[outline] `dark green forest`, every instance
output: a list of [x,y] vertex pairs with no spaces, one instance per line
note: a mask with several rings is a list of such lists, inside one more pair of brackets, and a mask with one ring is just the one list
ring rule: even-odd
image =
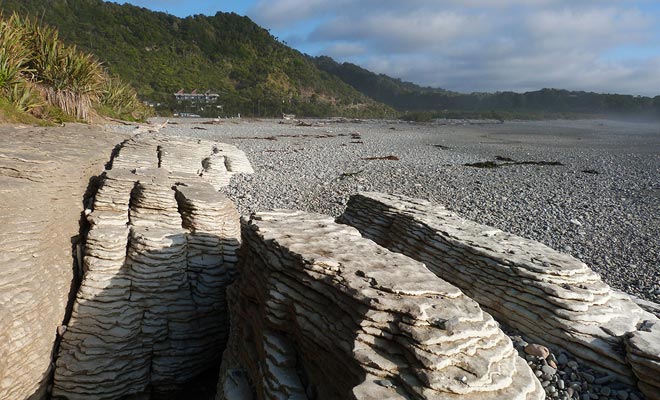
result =
[[[282,112],[304,116],[393,117],[400,115],[411,120],[428,120],[439,117],[516,118],[545,118],[594,116],[617,117],[660,117],[660,96],[648,97],[548,89],[523,93],[508,92],[464,94],[436,88],[424,87],[370,71],[350,63],[339,63],[328,57],[310,57],[290,48],[248,18],[232,13],[219,12],[212,16],[196,15],[182,18],[126,4],[122,5],[96,0],[0,0],[0,8],[6,16],[14,11],[38,17],[42,22],[59,28],[61,39],[97,56],[111,75],[115,74],[135,87],[141,99],[160,104],[156,110],[161,113],[187,111],[209,116],[231,116],[240,113],[246,116],[279,116]],[[220,95],[216,104],[199,105],[176,102],[172,94],[180,90],[204,92],[209,90]]]
[[[180,89],[203,92],[210,90],[221,95],[217,104],[208,105],[204,113],[210,116],[243,114],[257,116],[276,116],[283,112],[312,116],[335,115],[384,117],[396,115],[391,108],[370,99],[336,77],[320,70],[307,57],[279,42],[266,30],[256,25],[248,18],[232,13],[218,13],[213,16],[198,15],[182,18],[126,4],[122,5],[95,0],[0,0],[0,7],[5,15],[13,11],[36,16],[45,23],[57,27],[63,40],[96,55],[112,73],[120,76],[134,86],[142,99],[163,104],[162,108],[173,110],[191,107],[185,104],[176,104],[172,94]],[[188,111],[202,111],[192,108]]]
[[440,89],[420,86],[381,74],[377,74],[350,63],[338,63],[329,57],[321,56],[312,59],[319,68],[337,77],[371,98],[389,105],[402,112],[411,112],[411,119],[429,119],[435,117],[454,117],[461,116],[495,118],[537,118],[598,116],[611,117],[660,117],[660,96],[650,97],[615,94],[602,94],[590,92],[547,89],[522,93],[511,92],[481,93],[464,94]]

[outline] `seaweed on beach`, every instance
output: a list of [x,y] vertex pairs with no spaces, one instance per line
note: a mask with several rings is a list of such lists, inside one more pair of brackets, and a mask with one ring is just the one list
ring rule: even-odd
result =
[[509,164],[504,164],[507,165],[530,165],[551,166],[563,166],[564,164],[558,161],[522,161],[518,162],[514,162]]
[[367,157],[362,159],[365,160],[387,160],[396,161],[400,159],[396,156],[392,155],[387,155],[389,156],[375,157]]
[[528,165],[551,166],[563,166],[564,164],[558,161],[515,161],[509,158],[497,156],[495,159],[502,162],[498,163],[494,161],[489,161],[470,163],[465,163],[464,166],[466,166],[478,168],[493,169],[506,166],[519,165]]
[[362,168],[361,170],[353,171],[342,172],[338,179],[341,180],[354,177],[360,174],[365,171]]
[[484,168],[491,169],[498,168],[502,165],[491,161],[486,161],[484,162],[466,163],[465,166],[468,166],[478,168]]

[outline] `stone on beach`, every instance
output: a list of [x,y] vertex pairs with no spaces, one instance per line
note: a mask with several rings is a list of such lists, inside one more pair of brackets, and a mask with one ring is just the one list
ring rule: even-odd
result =
[[547,347],[541,345],[535,344],[530,344],[526,346],[525,345],[524,352],[527,354],[545,359],[549,356],[550,353]]
[[[620,383],[636,383],[649,399],[658,399],[660,364],[657,304],[631,297],[608,287],[584,263],[505,232],[438,212],[440,217],[419,217],[442,207],[391,195],[363,207],[362,224],[395,251],[429,252],[420,262],[388,251],[323,215],[292,211],[260,212],[244,227],[245,247],[240,258],[241,227],[236,209],[225,193],[238,201],[242,212],[283,206],[339,215],[353,190],[401,190],[415,196],[442,199],[453,195],[462,214],[520,233],[551,231],[553,236],[531,236],[582,255],[586,244],[572,243],[574,232],[595,241],[589,251],[608,257],[619,250],[604,250],[591,235],[599,228],[601,237],[613,234],[590,210],[562,192],[539,190],[539,198],[560,198],[574,203],[560,210],[568,235],[553,226],[552,214],[524,201],[560,174],[523,174],[488,171],[493,180],[482,179],[483,171],[464,171],[462,157],[474,157],[473,147],[452,146],[445,159],[431,158],[424,148],[440,134],[452,136],[431,126],[416,130],[398,123],[396,132],[369,131],[369,126],[393,124],[373,121],[347,127],[326,126],[322,136],[287,130],[288,139],[262,140],[272,134],[269,121],[225,125],[222,132],[190,130],[181,124],[161,134],[137,134],[115,147],[111,161],[98,177],[113,145],[125,138],[83,127],[80,133],[50,136],[31,127],[19,149],[10,148],[16,140],[7,136],[0,145],[1,234],[0,320],[6,328],[0,334],[0,398],[46,397],[51,365],[56,367],[53,394],[71,399],[149,397],[141,391],[167,392],[218,363],[230,335],[217,396],[228,399],[275,398],[544,398],[639,399],[637,392]],[[658,243],[646,229],[657,220],[628,206],[638,229],[615,237],[621,242],[648,235],[648,246],[619,253],[648,273]],[[245,154],[235,146],[209,140],[220,136],[248,151],[259,175],[240,176],[254,172]],[[481,205],[493,186],[510,198]],[[503,325],[525,362],[486,310],[502,322],[507,318],[519,323]],[[349,131],[365,130],[362,145],[349,147]],[[506,182],[520,182],[522,203],[512,197]],[[67,293],[73,310],[71,321],[62,326]],[[396,153],[398,162],[365,159]],[[632,187],[641,183],[623,174]],[[578,165],[566,162],[566,174]],[[592,198],[594,191],[584,190],[583,198]],[[599,178],[616,174],[606,168]],[[639,254],[650,254],[641,265]],[[206,138],[177,137],[179,133]],[[573,156],[561,152],[562,162]],[[81,260],[72,270],[72,259]]]

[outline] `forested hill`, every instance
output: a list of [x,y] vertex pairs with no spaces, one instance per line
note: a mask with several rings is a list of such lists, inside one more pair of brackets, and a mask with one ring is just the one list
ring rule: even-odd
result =
[[401,111],[409,111],[432,110],[437,108],[436,103],[455,97],[460,94],[446,90],[420,86],[381,74],[377,74],[352,63],[339,63],[327,56],[311,58],[320,69],[338,77],[364,94],[378,101],[388,104]]
[[626,117],[660,117],[660,96],[650,97],[614,94],[602,94],[590,92],[547,89],[522,93],[508,92],[464,94],[445,90],[420,86],[384,75],[374,73],[351,63],[338,63],[331,58],[322,56],[312,59],[320,69],[337,76],[350,85],[373,99],[389,105],[400,111],[420,111],[441,112],[450,116],[452,111],[469,112],[499,112],[500,116],[509,113],[522,116],[543,113],[566,113]]
[[6,16],[13,11],[39,17],[44,23],[58,27],[62,39],[96,55],[113,72],[133,84],[143,99],[174,105],[172,93],[182,89],[203,92],[207,90],[220,94],[217,109],[206,109],[207,113],[231,115],[238,113],[245,115],[275,116],[282,112],[306,115],[393,116],[393,109],[372,100],[338,78],[317,68],[312,60],[283,44],[248,18],[231,13],[218,13],[213,16],[198,15],[182,18],[126,4],[122,5],[96,0],[0,0],[0,7]]

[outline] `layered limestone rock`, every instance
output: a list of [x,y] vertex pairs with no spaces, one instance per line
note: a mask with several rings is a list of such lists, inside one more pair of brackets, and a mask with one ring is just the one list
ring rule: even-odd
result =
[[[425,201],[399,196],[374,193],[361,193],[352,197],[345,212],[338,220],[358,228],[363,235],[394,251],[400,252],[425,263],[435,274],[457,286],[499,320],[523,332],[532,340],[565,350],[596,368],[612,374],[621,381],[633,384],[638,376],[642,391],[649,385],[657,389],[658,331],[646,331],[640,328],[648,323],[657,324],[657,317],[641,309],[627,295],[613,290],[583,263],[569,255],[560,253],[542,244],[458,217],[444,208]],[[626,355],[624,338],[628,335],[632,336],[627,345],[630,350]]]
[[[203,177],[203,161],[218,148],[228,148],[229,157],[245,158],[236,148],[215,143],[150,135],[139,135],[121,144],[112,162],[112,168],[103,173],[93,206],[87,213],[91,224],[84,259],[84,277],[74,305],[71,320],[63,336],[56,364],[53,395],[70,399],[113,399],[145,391],[150,387],[161,389],[184,383],[219,362],[228,334],[228,319],[224,289],[233,279],[240,236],[239,216],[233,204]],[[231,168],[223,170],[225,175],[237,172]]]
[[83,199],[91,178],[101,171],[115,145],[126,138],[122,135],[106,132],[96,127],[69,123],[63,128],[49,128],[0,126],[0,399],[44,399],[51,370],[52,355],[58,327],[63,323],[69,293],[74,279],[74,259],[77,251],[80,215],[84,208]]
[[151,134],[139,134],[122,144],[112,162],[112,169],[122,169],[133,170],[141,168],[162,168],[167,171],[172,178],[195,175],[219,189],[227,185],[232,175],[236,173],[254,173],[251,165],[244,152],[232,145],[199,139],[175,137]]
[[275,211],[256,214],[244,227],[238,279],[228,290],[231,320],[230,340],[224,354],[217,394],[218,399],[271,399],[386,399],[395,398],[418,399],[543,399],[545,393],[525,361],[518,357],[509,339],[490,316],[457,288],[438,278],[420,263],[400,254],[391,252],[362,237],[356,229],[334,223],[330,217],[293,211]]
[[639,380],[638,387],[646,397],[647,400],[660,400],[660,321],[654,321],[643,324],[638,331],[632,332],[626,337],[627,359],[632,367],[633,371]]

